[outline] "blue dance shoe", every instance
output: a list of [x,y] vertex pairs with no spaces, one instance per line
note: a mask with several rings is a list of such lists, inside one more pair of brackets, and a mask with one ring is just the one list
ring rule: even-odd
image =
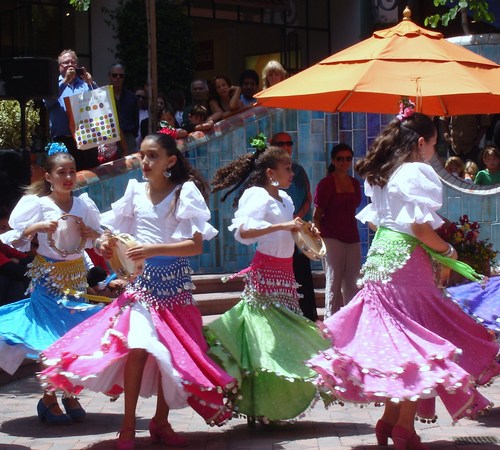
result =
[[72,423],[71,417],[66,414],[58,415],[52,414],[51,409],[55,406],[57,406],[57,401],[48,406],[44,404],[41,398],[37,406],[37,412],[39,421],[43,423],[46,422],[50,424],[54,424],[65,425]]
[[78,422],[82,421],[85,417],[86,416],[86,412],[81,406],[78,401],[77,397],[73,397],[78,405],[76,408],[70,408],[69,402],[70,398],[68,397],[63,397],[62,399],[62,403],[64,407],[67,414],[73,421]]

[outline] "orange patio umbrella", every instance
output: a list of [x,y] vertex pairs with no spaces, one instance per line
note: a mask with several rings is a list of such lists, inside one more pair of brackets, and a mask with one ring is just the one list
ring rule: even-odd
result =
[[303,71],[255,95],[258,103],[264,106],[335,112],[344,111],[348,112],[397,113],[402,96],[408,97],[416,103],[416,110],[426,114],[443,116],[450,115],[493,113],[500,113],[500,65],[460,46],[451,43],[444,39],[442,34],[418,26],[410,20],[411,12],[407,7],[402,21],[394,27],[375,32],[372,37],[333,55]]

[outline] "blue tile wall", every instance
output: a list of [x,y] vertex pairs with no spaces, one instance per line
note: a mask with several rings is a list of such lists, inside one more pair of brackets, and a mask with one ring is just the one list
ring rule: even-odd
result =
[[[264,132],[269,138],[274,132],[285,131],[291,135],[294,142],[294,158],[305,167],[310,178],[313,194],[318,181],[325,176],[331,147],[341,140],[353,146],[356,158],[363,156],[367,148],[384,125],[393,118],[389,115],[346,113],[338,114],[263,108],[258,106],[253,113],[244,117],[224,125],[224,135],[215,133],[200,140],[187,142],[190,162],[210,180],[218,168],[249,150],[249,140],[259,132]],[[236,243],[232,234],[227,230],[234,212],[233,205],[234,193],[223,204],[220,200],[221,195],[217,193],[211,196],[209,204],[212,214],[212,223],[219,231],[219,236],[204,244],[204,254],[192,258],[192,267],[199,273],[235,272],[247,266],[255,248]],[[481,223],[481,238],[490,237],[496,249],[500,250],[500,195],[481,195],[463,192],[445,184],[443,194],[443,206],[439,212],[451,220],[457,220],[462,214],[468,214],[471,219]],[[89,184],[80,191],[89,193],[102,211],[108,210],[111,203],[122,196],[129,179],[134,178],[141,180],[141,171],[137,169],[130,172]],[[364,258],[370,242],[369,229],[359,223]],[[320,263],[314,263],[312,268],[321,269]],[[367,202],[363,194],[363,206]]]

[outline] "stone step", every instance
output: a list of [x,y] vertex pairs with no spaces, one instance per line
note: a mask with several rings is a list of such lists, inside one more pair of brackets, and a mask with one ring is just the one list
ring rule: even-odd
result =
[[[241,291],[225,292],[197,293],[197,289],[194,292],[194,297],[201,312],[202,316],[209,316],[218,314],[222,314],[237,304],[240,300]],[[316,304],[318,308],[324,308],[324,289],[315,289]]]
[[[203,274],[201,275],[193,275],[192,278],[196,288],[194,292],[196,294],[201,294],[223,292],[242,292],[244,285],[243,277],[235,277],[231,279],[229,277],[233,274]],[[315,289],[324,289],[325,285],[324,271],[312,271],[314,285]],[[221,277],[226,277],[228,281],[222,282]]]

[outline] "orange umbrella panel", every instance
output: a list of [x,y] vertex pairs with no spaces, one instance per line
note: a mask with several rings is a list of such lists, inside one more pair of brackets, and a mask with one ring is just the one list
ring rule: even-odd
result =
[[401,96],[409,97],[415,102],[417,110],[430,115],[450,115],[500,113],[500,65],[444,39],[441,34],[421,28],[406,19],[395,27],[377,32],[370,38],[329,57],[292,77],[255,95],[259,104],[265,106],[334,112],[339,111],[365,112],[394,114],[398,111]]

